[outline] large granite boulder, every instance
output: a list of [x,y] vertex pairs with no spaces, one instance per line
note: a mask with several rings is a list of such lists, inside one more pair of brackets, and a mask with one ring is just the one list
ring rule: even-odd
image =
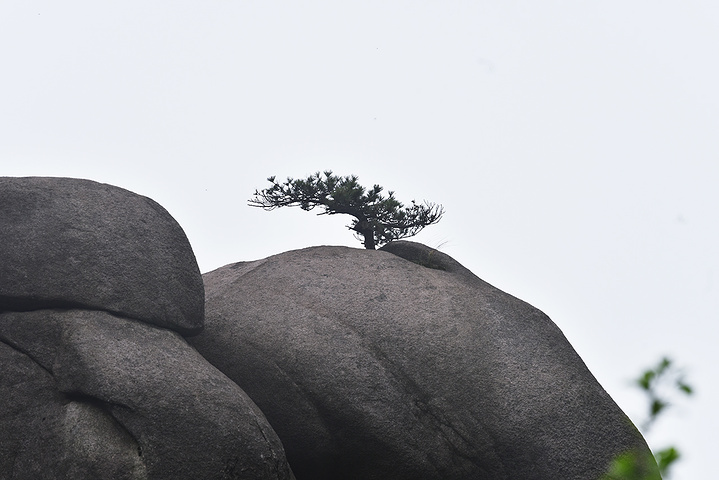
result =
[[0,250],[2,257],[0,264],[0,311],[17,311],[44,308],[80,308],[104,310],[176,330],[186,335],[201,331],[204,317],[204,298],[202,280],[192,249],[182,229],[164,208],[149,198],[109,185],[82,179],[30,177],[24,178],[0,177]]
[[205,358],[240,385],[263,411],[282,441],[297,479],[490,480],[597,480],[616,455],[633,450],[649,455],[644,439],[590,373],[561,332],[544,313],[482,281],[451,258],[435,250],[408,242],[394,242],[381,251],[333,247],[318,247],[284,253],[261,260],[228,265],[204,275],[206,294],[206,329],[189,340]]
[[236,384],[209,363],[179,334],[197,333],[202,327],[204,315],[204,289],[197,265],[184,233],[167,212],[151,200],[118,188],[82,180],[41,178],[0,178],[0,396],[0,480],[74,479],[85,480],[178,480],[211,479],[288,480],[293,478],[278,438],[259,409]]

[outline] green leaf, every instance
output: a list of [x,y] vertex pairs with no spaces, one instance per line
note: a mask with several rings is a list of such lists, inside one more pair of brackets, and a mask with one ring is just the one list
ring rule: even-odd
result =
[[652,382],[656,376],[656,373],[652,370],[646,370],[642,375],[637,381],[638,385],[645,390],[650,390]]
[[673,447],[669,447],[659,451],[655,455],[656,461],[661,473],[664,475],[667,471],[670,466],[680,458],[680,455],[677,449]]
[[668,403],[660,399],[654,399],[651,404],[651,415],[654,416],[658,415],[658,414],[668,406]]
[[679,390],[688,395],[692,395],[694,392],[692,387],[680,380],[680,381],[677,382],[677,386]]
[[667,357],[663,357],[656,369],[658,375],[668,370],[672,363],[672,361]]
[[605,473],[599,480],[660,480],[653,456],[645,452],[630,451],[617,456],[612,462],[606,474]]

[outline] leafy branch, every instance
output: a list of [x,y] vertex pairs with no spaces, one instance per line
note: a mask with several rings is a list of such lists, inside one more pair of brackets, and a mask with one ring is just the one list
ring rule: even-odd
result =
[[[692,395],[694,390],[686,381],[682,372],[674,366],[671,360],[665,357],[655,367],[645,370],[634,383],[645,393],[648,401],[649,411],[647,418],[642,425],[642,429],[645,433],[654,425],[657,420],[672,404],[668,398],[675,393],[686,396]],[[657,480],[656,467],[662,476],[668,475],[671,467],[680,459],[680,453],[674,446],[670,446],[654,453],[654,458],[645,456],[636,452],[628,452],[614,459],[608,471],[600,480]]]

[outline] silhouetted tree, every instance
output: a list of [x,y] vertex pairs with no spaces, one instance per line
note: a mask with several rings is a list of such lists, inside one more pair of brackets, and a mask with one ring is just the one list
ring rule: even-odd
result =
[[421,206],[413,200],[410,206],[405,207],[402,203],[395,199],[393,191],[389,191],[386,197],[381,194],[383,187],[375,184],[369,191],[357,183],[358,177],[353,175],[342,177],[334,176],[331,171],[314,173],[305,179],[290,179],[280,184],[273,175],[267,179],[273,185],[261,191],[256,190],[253,198],[249,200],[249,205],[269,210],[287,206],[297,206],[308,211],[318,206],[324,210],[319,214],[347,214],[355,217],[348,229],[356,232],[367,249],[372,249],[394,240],[411,237],[427,226],[439,222],[444,212],[442,206],[425,202]]

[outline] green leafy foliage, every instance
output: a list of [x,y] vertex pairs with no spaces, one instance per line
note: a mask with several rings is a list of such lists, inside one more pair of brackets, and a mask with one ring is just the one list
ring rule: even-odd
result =
[[665,411],[671,404],[670,398],[677,392],[683,395],[691,395],[693,391],[692,387],[685,381],[683,373],[678,369],[674,367],[673,363],[670,359],[665,357],[654,367],[647,370],[635,381],[639,388],[646,394],[649,405],[649,414],[643,425],[643,430],[648,431],[657,419],[659,415]]
[[386,196],[382,195],[383,187],[376,185],[369,189],[361,186],[358,182],[358,177],[353,175],[342,177],[333,175],[332,171],[316,172],[305,179],[297,179],[287,178],[286,182],[279,183],[274,176],[268,178],[271,187],[261,190],[256,190],[253,198],[249,200],[248,205],[270,210],[286,206],[297,206],[306,211],[319,207],[323,210],[320,214],[348,214],[355,218],[347,228],[356,232],[362,240],[366,248],[373,249],[391,241],[413,236],[425,227],[438,222],[444,213],[442,206],[430,203],[418,204],[413,200],[409,206],[404,205],[396,199],[392,191],[387,192]]
[[668,472],[670,466],[676,462],[680,457],[680,455],[676,448],[672,447],[668,447],[655,453],[655,457],[660,471],[664,474]]
[[[646,394],[649,406],[648,416],[643,425],[643,429],[646,433],[654,424],[659,416],[665,412],[672,404],[670,400],[677,392],[681,395],[691,395],[694,390],[685,380],[682,372],[674,366],[672,361],[665,357],[655,367],[647,369],[636,379],[635,384]],[[656,480],[660,478],[657,474],[657,468],[662,477],[667,477],[671,468],[680,458],[680,453],[675,447],[671,446],[654,453],[653,457],[634,452],[628,452],[615,458],[607,472],[600,480]]]
[[621,455],[615,458],[606,474],[601,477],[600,480],[660,480],[657,470],[657,465],[654,457],[650,454],[633,451]]

